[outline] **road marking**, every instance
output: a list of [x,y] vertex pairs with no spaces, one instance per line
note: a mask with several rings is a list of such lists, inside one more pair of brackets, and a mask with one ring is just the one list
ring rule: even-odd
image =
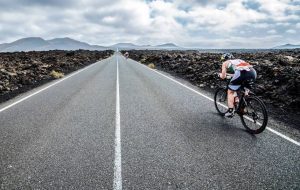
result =
[[291,138],[286,136],[283,134],[269,127],[266,127],[266,129],[274,133],[275,134],[276,134],[281,137],[299,146],[300,146],[300,142],[298,142]]
[[114,170],[114,178],[113,189],[116,190],[121,190],[122,188],[122,184],[121,165],[121,143],[120,124],[120,107],[119,88],[119,69],[118,56],[116,56],[117,58],[117,70],[116,89],[116,118],[115,123],[116,121],[115,136],[115,151]]
[[99,62],[95,62],[97,63],[94,63],[88,66],[73,73],[57,81],[52,84],[50,84],[50,85],[43,88],[17,101],[9,105],[4,107],[5,108],[0,109],[0,112],[2,112],[12,107],[13,106],[18,104],[35,95],[49,88],[54,86],[71,77],[91,67],[96,65]]
[[[155,70],[151,69],[143,64],[138,62],[138,65],[140,65],[160,75],[180,85],[186,88],[203,97],[204,97],[209,100],[213,102],[214,102],[214,99],[211,98],[190,87],[187,86],[174,79],[159,72]],[[277,131],[269,127],[266,127],[266,129],[275,134],[287,140],[296,145],[300,146],[300,142],[297,141]],[[220,104],[222,106],[227,108],[227,106]],[[248,119],[247,117],[246,119]]]

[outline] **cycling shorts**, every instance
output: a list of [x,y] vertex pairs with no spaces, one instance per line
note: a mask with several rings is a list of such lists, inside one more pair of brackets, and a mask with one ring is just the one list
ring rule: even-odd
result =
[[250,68],[250,71],[244,70],[235,70],[235,71],[234,75],[229,84],[228,88],[231,90],[235,91],[239,90],[239,89],[244,81],[249,80],[255,80],[257,76],[256,71],[252,68]]

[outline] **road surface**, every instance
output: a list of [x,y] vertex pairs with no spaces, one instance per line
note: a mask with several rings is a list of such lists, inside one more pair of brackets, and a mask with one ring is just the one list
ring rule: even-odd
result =
[[7,189],[300,189],[300,147],[297,140],[293,142],[268,130],[259,135],[253,136],[246,132],[238,118],[224,119],[217,114],[212,101],[190,89],[159,74],[132,60],[127,60],[117,52],[111,57],[96,63],[64,78],[42,86],[0,105],[0,189]]

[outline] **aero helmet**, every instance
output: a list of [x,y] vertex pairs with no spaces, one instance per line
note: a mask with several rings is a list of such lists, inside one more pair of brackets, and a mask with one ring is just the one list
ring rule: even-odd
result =
[[225,53],[221,56],[221,60],[224,61],[231,59],[234,59],[234,56],[230,53]]

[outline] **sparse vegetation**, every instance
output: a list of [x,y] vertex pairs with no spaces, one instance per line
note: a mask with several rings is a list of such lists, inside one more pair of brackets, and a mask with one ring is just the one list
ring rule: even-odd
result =
[[152,63],[148,64],[148,66],[149,68],[154,69],[155,67],[156,66]]
[[69,73],[79,69],[90,64],[106,58],[113,54],[113,51],[110,50],[106,51],[96,51],[80,50],[72,51],[56,50],[51,51],[41,51],[19,52],[9,52],[11,53],[3,52],[0,53],[0,102],[3,102],[14,97],[19,94],[57,78],[60,78]]
[[50,76],[51,76],[56,79],[64,77],[64,73],[53,70],[52,70],[50,74]]

